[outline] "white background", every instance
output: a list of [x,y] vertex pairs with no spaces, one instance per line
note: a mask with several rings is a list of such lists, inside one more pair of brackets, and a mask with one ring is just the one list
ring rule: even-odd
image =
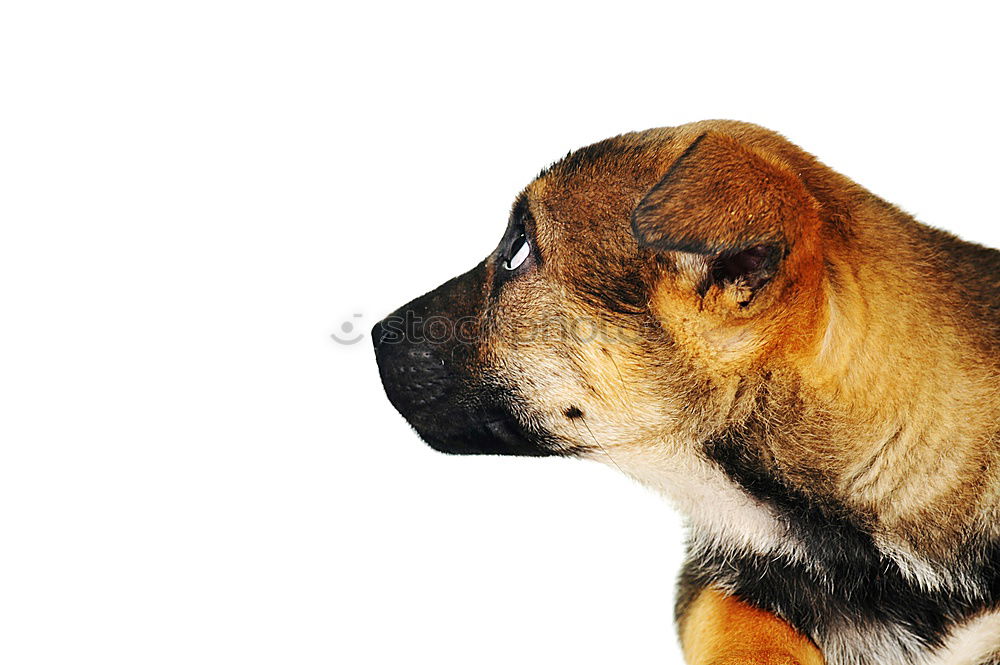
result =
[[926,221],[987,244],[1000,245],[996,199],[998,129],[996,20],[972,4],[948,3],[933,13],[908,4],[794,3],[505,3],[484,4],[243,2],[5,2],[0,18],[0,662],[19,663],[673,663],[679,659],[672,627],[672,592],[683,544],[678,519],[666,503],[603,466],[564,460],[446,457],[421,444],[381,394],[369,341],[341,347],[329,338],[346,321],[366,332],[377,318],[479,261],[501,237],[511,199],[538,170],[568,150],[623,131],[717,117],[745,119],[777,129],[839,170]]

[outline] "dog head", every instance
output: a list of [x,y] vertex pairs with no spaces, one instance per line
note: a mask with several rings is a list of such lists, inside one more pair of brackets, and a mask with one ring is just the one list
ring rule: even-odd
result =
[[546,170],[516,198],[505,233],[495,251],[472,270],[408,304],[375,326],[373,336],[380,375],[390,401],[432,447],[450,453],[571,455],[609,459],[634,467],[711,436],[753,405],[753,386],[821,344],[823,316],[823,246],[820,235],[822,209],[798,173],[810,157],[771,132],[743,123],[711,122],[623,135],[581,149]]
[[[932,644],[936,630],[962,614],[928,620],[928,597],[944,607],[978,608],[996,587],[998,452],[1000,301],[997,289],[1000,254],[931,229],[834,172],[776,134],[752,125],[716,121],[620,136],[577,151],[542,173],[517,197],[501,244],[483,263],[377,324],[373,333],[381,376],[389,399],[431,445],[446,452],[582,456],[608,462],[672,497],[690,523],[688,584],[712,583],[785,612],[800,608],[803,622],[816,622],[816,607],[826,613],[812,633],[825,648],[843,649],[842,636],[859,641],[859,654],[873,651],[861,635],[901,635],[898,645]],[[824,630],[846,625],[837,636]],[[885,615],[890,604],[903,613]]]

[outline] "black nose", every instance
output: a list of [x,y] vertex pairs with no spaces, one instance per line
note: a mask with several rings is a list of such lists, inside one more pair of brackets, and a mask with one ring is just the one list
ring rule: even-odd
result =
[[386,336],[389,334],[383,325],[382,320],[374,325],[371,332],[371,336],[376,353],[380,349]]
[[387,347],[393,347],[402,345],[419,334],[419,330],[404,316],[404,310],[400,310],[375,324],[372,329],[371,336],[375,352],[385,351]]
[[398,312],[373,326],[372,337],[376,359],[385,390],[392,404],[411,421],[434,420],[442,415],[434,410],[440,401],[457,388],[458,380],[452,367],[441,360],[449,351],[444,346],[429,343],[420,338],[421,326],[405,322],[405,317]]

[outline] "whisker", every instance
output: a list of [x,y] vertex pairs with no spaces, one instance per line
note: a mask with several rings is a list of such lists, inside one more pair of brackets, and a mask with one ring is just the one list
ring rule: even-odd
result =
[[631,412],[631,405],[625,397],[628,393],[628,387],[613,355],[608,350],[604,349],[605,354],[611,361],[615,369],[623,388],[622,402],[624,407]]
[[[584,418],[580,418],[591,437],[604,454],[608,457],[619,471],[625,474],[624,470],[620,466],[616,461],[598,440]],[[575,428],[576,426],[576,420],[573,421]],[[578,426],[577,428],[578,434],[579,432]]]

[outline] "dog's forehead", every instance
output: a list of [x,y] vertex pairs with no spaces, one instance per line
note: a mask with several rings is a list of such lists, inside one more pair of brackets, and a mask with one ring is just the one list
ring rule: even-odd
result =
[[621,135],[577,150],[542,172],[524,191],[523,198],[537,226],[536,231],[542,244],[563,244],[570,240],[577,248],[582,244],[606,244],[618,237],[628,237],[630,233],[629,219],[632,211],[647,191],[656,183],[668,166],[683,150],[684,137],[669,129],[658,129]]

